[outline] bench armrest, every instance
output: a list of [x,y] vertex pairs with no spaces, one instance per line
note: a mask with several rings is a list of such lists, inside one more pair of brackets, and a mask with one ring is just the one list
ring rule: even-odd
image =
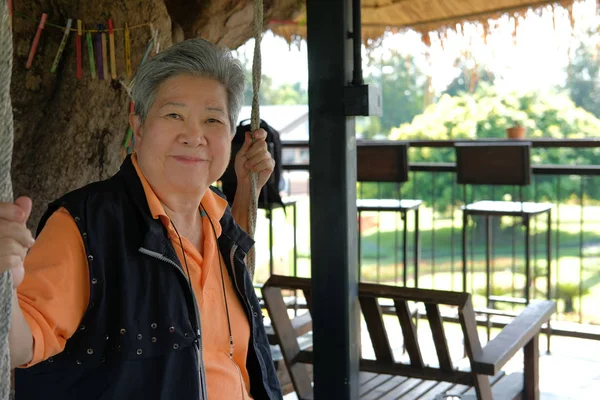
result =
[[542,325],[549,320],[551,316],[556,310],[556,303],[552,301],[536,301],[530,303],[523,312],[516,317],[512,322],[503,328],[501,332],[482,349],[481,353],[474,355],[472,368],[473,372],[493,376],[497,374],[506,363],[536,335],[540,332]]

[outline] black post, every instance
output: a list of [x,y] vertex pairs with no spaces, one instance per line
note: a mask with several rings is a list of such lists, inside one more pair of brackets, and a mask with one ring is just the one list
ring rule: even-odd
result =
[[345,117],[344,98],[344,87],[352,80],[353,58],[351,37],[352,0],[307,0],[307,40],[309,77],[310,177],[311,247],[313,302],[314,380],[314,398],[320,400],[333,399],[358,400],[359,331],[360,327],[358,296],[356,183],[356,148],[354,118]]

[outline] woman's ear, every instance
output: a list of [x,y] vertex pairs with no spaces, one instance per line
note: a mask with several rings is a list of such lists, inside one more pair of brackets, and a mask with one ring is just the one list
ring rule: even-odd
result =
[[136,145],[142,141],[142,124],[141,120],[139,116],[133,113],[129,113],[129,122],[132,129],[135,141],[134,142]]

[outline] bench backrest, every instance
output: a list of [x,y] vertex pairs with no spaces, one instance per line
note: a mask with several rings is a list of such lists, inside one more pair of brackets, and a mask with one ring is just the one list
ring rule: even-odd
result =
[[[363,283],[358,285],[360,306],[374,350],[376,360],[361,359],[361,371],[387,374],[449,382],[466,385],[477,385],[476,377],[472,372],[457,370],[452,361],[440,310],[441,305],[455,306],[458,310],[459,320],[465,340],[465,347],[468,358],[472,361],[474,355],[481,353],[482,348],[476,330],[476,321],[471,298],[469,293],[419,289]],[[309,312],[312,308],[311,279],[279,276],[272,276],[265,284],[262,290],[265,303],[291,378],[299,398],[311,398],[312,389],[311,382],[305,363],[312,363],[312,352],[299,349],[296,332],[291,323],[284,300],[282,290],[301,290],[306,298]],[[421,348],[417,339],[417,331],[409,306],[409,302],[423,303],[434,342],[439,366],[429,366],[424,363]],[[404,345],[409,357],[409,363],[397,362],[394,358],[389,336],[384,324],[380,299],[387,299],[393,302],[393,309],[399,321],[404,338]]]

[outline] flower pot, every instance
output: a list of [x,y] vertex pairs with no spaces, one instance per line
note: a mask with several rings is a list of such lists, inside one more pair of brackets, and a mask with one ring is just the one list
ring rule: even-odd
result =
[[513,126],[515,127],[508,128],[506,129],[507,135],[508,138],[513,139],[523,139],[525,136],[525,128],[520,126]]

